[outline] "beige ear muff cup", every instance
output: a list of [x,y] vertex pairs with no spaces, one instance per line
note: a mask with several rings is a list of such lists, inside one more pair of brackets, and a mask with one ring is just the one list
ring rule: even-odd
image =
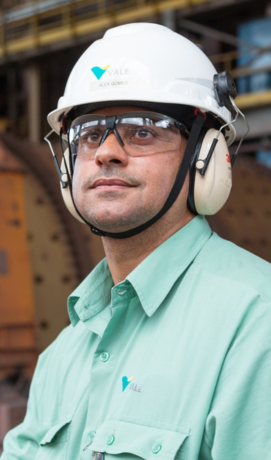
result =
[[[60,185],[62,196],[65,204],[70,213],[79,221],[83,223],[85,223],[80,217],[77,212],[74,206],[68,181],[68,173],[71,178],[70,158],[69,155],[69,149],[66,149],[64,153],[65,161],[65,163],[63,158],[62,160],[60,169],[63,174],[63,178],[64,182],[67,182],[67,185],[64,189],[60,183]],[[67,165],[68,172],[67,169],[66,171],[66,164]]]
[[202,215],[212,215],[218,212],[226,202],[230,194],[232,183],[232,175],[230,158],[228,148],[223,134],[219,133],[218,141],[215,148],[204,176],[201,175],[198,168],[202,167],[210,149],[213,141],[219,132],[214,129],[209,129],[204,136],[201,144],[191,166],[190,181],[190,189],[188,203],[191,210],[196,213]]

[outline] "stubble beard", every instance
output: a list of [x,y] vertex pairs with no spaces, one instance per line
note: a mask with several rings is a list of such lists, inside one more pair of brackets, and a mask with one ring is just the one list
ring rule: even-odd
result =
[[101,205],[93,204],[93,200],[89,199],[81,206],[79,204],[78,208],[80,212],[89,223],[102,230],[114,233],[115,232],[120,232],[129,230],[143,224],[152,218],[161,209],[157,209],[154,203],[147,208],[143,206],[139,196],[139,200],[133,200],[133,204],[125,203],[125,205],[121,203],[119,196],[115,198],[111,195],[109,199],[103,198],[100,197]]
[[[116,167],[116,172],[114,175],[114,167],[104,171],[94,177],[90,177],[80,183],[79,188],[76,181],[73,192],[74,200],[77,208],[86,221],[101,230],[107,231],[112,233],[126,231],[136,227],[146,222],[159,212],[159,192],[152,196],[148,196],[147,203],[143,204],[143,199],[139,189],[145,188],[140,177],[123,174]],[[116,177],[125,181],[133,185],[134,193],[132,191],[130,202],[128,200],[129,190],[119,191],[99,191],[91,188],[91,185],[100,177],[110,178]]]

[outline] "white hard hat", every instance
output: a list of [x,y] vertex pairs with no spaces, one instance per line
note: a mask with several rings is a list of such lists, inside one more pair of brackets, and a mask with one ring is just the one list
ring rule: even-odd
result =
[[[62,119],[75,108],[89,111],[110,105],[137,105],[150,108],[172,116],[182,121],[189,116],[189,109],[197,108],[211,117],[216,128],[231,122],[232,118],[230,110],[220,104],[215,94],[214,77],[217,72],[207,56],[194,44],[180,35],[163,26],[149,23],[136,23],[121,26],[108,30],[103,38],[93,43],[84,53],[75,65],[68,80],[64,95],[59,100],[57,109],[48,115],[49,124],[59,134]],[[230,124],[225,135],[228,146],[232,143],[235,137],[235,128]]]
[[[89,225],[94,234],[116,238],[128,238],[143,231],[163,216],[175,201],[179,194],[189,170],[188,208],[195,214],[210,215],[215,214],[225,203],[229,195],[232,183],[231,168],[235,160],[238,149],[233,156],[229,155],[228,146],[234,141],[235,135],[234,123],[239,113],[245,119],[233,100],[237,93],[233,80],[227,72],[218,73],[205,54],[194,44],[180,35],[163,26],[155,24],[136,23],[117,27],[106,32],[103,38],[93,43],[80,58],[73,68],[67,83],[64,96],[59,99],[58,108],[48,115],[49,125],[64,139],[63,159],[60,167],[51,146],[54,160],[60,179],[63,198],[69,210],[75,217]],[[136,106],[169,116],[184,130],[188,138],[184,154],[173,185],[168,197],[161,210],[146,222],[128,231],[117,233],[104,232],[85,220],[76,207],[73,199],[72,182],[74,163],[76,156],[72,157],[69,135],[72,121],[97,109],[116,106]],[[46,135],[47,142],[51,145]]]

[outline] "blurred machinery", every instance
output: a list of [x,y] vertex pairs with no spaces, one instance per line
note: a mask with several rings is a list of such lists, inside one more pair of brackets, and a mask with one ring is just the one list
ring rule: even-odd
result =
[[[24,319],[26,306],[10,299],[12,282],[16,288],[18,298],[23,297],[18,285],[18,280],[32,292],[32,300],[23,296],[26,305],[32,305],[32,320],[38,328],[37,346],[39,350],[43,350],[69,322],[66,310],[66,300],[69,294],[103,256],[102,247],[99,240],[92,236],[85,225],[79,225],[67,211],[63,203],[58,183],[47,145],[31,145],[27,142],[16,139],[10,133],[0,133],[0,175],[2,187],[6,187],[5,194],[1,194],[1,213],[2,217],[0,230],[2,255],[0,284],[1,290],[6,286],[6,308],[10,313],[10,317],[17,317],[21,321],[14,308],[18,303],[18,310]],[[24,247],[25,259],[15,253],[13,260],[9,262],[9,253],[11,249],[15,251],[15,241],[20,248]],[[21,234],[21,243],[11,232],[8,226],[12,226]],[[22,203],[18,211],[14,210],[15,206],[15,191],[18,200]],[[5,199],[8,191],[10,195],[10,200]],[[15,218],[9,217],[10,212],[14,213]],[[20,219],[14,212],[21,212]],[[20,270],[28,278],[23,279]],[[8,281],[8,273],[14,277]],[[17,169],[10,170],[14,163]],[[1,301],[1,318],[3,305]],[[7,306],[12,304],[12,310]]]
[[30,259],[26,237],[26,225],[25,194],[23,189],[24,173],[22,166],[13,158],[7,154],[4,148],[0,148],[0,208],[1,212],[0,229],[1,240],[0,245],[0,443],[8,427],[15,425],[20,420],[24,413],[26,405],[27,381],[31,376],[37,357],[36,325],[32,278]]
[[[233,173],[233,191],[225,207],[209,220],[213,229],[226,238],[271,262],[271,169],[267,167],[271,150],[271,36],[270,32],[271,0],[265,0],[150,0],[2,0],[0,6],[0,279],[0,447],[5,432],[21,420],[25,411],[29,384],[38,353],[44,349],[68,323],[66,300],[69,294],[104,255],[100,240],[89,232],[87,227],[76,222],[64,207],[60,194],[59,185],[47,145],[41,144],[42,137],[49,131],[45,115],[54,109],[73,64],[92,41],[102,36],[106,29],[124,23],[137,21],[156,22],[166,25],[197,43],[210,58],[219,71],[228,70],[237,80],[240,91],[237,103],[247,116],[251,129],[241,149]],[[237,123],[237,142],[242,134],[243,126]]]

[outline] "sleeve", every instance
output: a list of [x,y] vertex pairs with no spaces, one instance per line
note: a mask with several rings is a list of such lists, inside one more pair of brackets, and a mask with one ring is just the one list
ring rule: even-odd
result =
[[53,343],[45,352],[40,355],[32,381],[30,391],[25,419],[22,423],[10,431],[5,437],[3,445],[3,453],[0,460],[34,460],[39,447],[39,444],[45,434],[44,428],[45,430],[44,424],[40,423],[41,413],[42,409],[41,400],[45,381],[50,361],[51,352],[54,345]]
[[226,355],[216,387],[205,426],[205,432],[200,454],[199,460],[253,460],[260,459],[271,460],[271,304],[258,301],[250,308],[238,329]]

